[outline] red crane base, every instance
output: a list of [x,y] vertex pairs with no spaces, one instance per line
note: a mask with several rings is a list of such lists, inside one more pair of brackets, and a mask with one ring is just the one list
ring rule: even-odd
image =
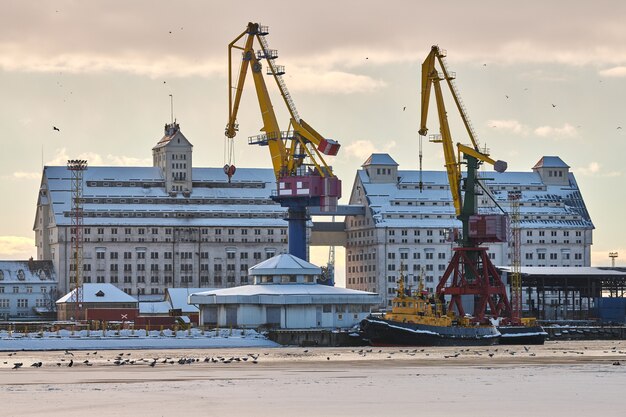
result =
[[474,303],[473,321],[478,322],[485,322],[488,316],[495,318],[510,317],[511,307],[506,292],[506,288],[493,264],[489,259],[486,247],[458,247],[453,249],[454,254],[444,274],[440,280],[436,290],[439,296],[451,295],[451,299],[448,305],[448,311],[455,310],[460,317],[466,316],[461,300],[462,295],[475,295]]

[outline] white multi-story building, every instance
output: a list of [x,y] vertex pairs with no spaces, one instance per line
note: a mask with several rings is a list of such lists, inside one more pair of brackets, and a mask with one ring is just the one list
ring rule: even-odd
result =
[[[350,197],[350,205],[365,205],[365,215],[346,217],[346,284],[348,288],[377,292],[383,296],[387,305],[396,293],[400,265],[404,264],[409,285],[416,286],[421,273],[427,289],[434,291],[451,258],[453,244],[449,238],[451,230],[458,230],[462,227],[456,216],[445,171],[398,171],[398,164],[387,154],[372,154],[357,173]],[[480,173],[486,188],[496,201],[497,206],[487,194],[479,195],[479,213],[495,214],[509,211],[508,192],[520,192],[521,262],[522,266],[590,266],[590,253],[593,225],[574,177],[569,168],[559,157],[542,157],[530,172]],[[511,265],[509,243],[489,244],[489,257],[495,265]]]
[[58,281],[50,261],[36,261],[31,259],[27,261],[0,261],[0,320],[33,318],[39,316],[48,316],[55,311],[55,301],[61,295],[57,290]]
[[[165,125],[165,135],[153,149],[153,167],[88,167],[83,174],[82,206],[83,210],[83,262],[82,281],[88,283],[112,283],[131,295],[162,294],[167,287],[228,287],[248,283],[248,268],[261,261],[287,251],[287,223],[283,218],[286,210],[270,199],[271,191],[275,189],[275,178],[272,169],[238,169],[230,183],[221,168],[192,168],[192,146],[181,132],[178,123]],[[46,166],[43,172],[34,226],[38,259],[52,260],[59,283],[59,289],[63,294],[71,289],[70,281],[74,276],[74,236],[72,228],[72,174],[65,166]]]

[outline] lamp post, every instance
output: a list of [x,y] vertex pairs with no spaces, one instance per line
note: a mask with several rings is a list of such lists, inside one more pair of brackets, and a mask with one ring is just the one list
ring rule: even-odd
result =
[[614,269],[615,265],[615,260],[618,256],[618,252],[609,252],[609,256],[611,259],[612,266]]

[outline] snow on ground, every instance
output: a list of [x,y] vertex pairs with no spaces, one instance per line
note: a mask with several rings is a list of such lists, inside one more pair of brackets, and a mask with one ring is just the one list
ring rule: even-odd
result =
[[252,347],[275,347],[280,346],[269,340],[263,335],[253,330],[227,329],[204,331],[196,329],[172,331],[172,330],[152,331],[124,329],[120,330],[96,331],[83,330],[74,332],[67,330],[61,330],[57,332],[43,332],[21,333],[0,331],[0,351],[35,350],[75,350],[138,349],[176,349],[180,348],[189,349],[215,348]]

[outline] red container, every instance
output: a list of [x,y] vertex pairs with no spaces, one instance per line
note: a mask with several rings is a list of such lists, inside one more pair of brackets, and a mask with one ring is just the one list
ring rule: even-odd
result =
[[333,156],[337,155],[338,151],[339,151],[340,145],[338,142],[331,139],[323,139],[318,146],[318,150],[324,154]]
[[505,215],[475,215],[470,217],[469,222],[469,236],[470,238],[479,242],[507,242],[507,220]]

